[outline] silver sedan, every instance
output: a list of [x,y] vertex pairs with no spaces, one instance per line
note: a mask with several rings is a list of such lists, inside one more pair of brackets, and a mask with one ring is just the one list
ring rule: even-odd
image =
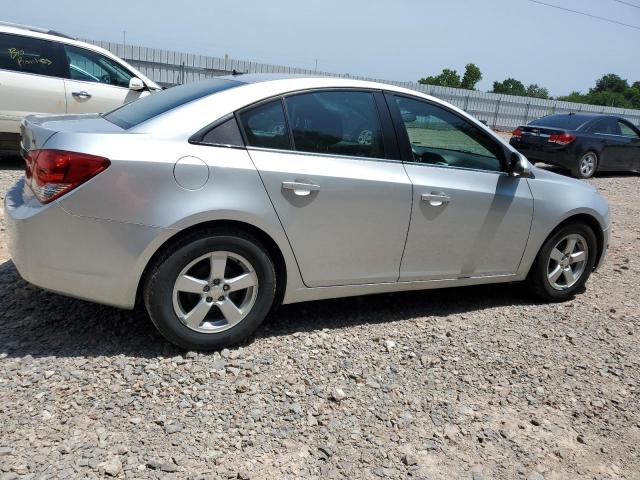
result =
[[435,98],[394,86],[343,79],[238,75],[175,87],[119,108],[107,114],[27,118],[22,124],[22,148],[26,163],[26,175],[6,194],[5,205],[11,255],[22,278],[43,288],[71,296],[129,309],[143,301],[156,327],[170,341],[182,347],[205,350],[236,343],[250,335],[277,304],[386,292],[494,283],[528,281],[531,291],[546,301],[562,301],[581,291],[591,272],[603,262],[609,239],[610,223],[608,203],[589,184],[540,170],[472,116]]

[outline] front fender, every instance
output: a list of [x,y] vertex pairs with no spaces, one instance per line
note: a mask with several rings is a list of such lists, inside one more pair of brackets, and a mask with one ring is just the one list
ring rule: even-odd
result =
[[[585,215],[595,220],[601,231],[595,233],[598,238],[608,238],[607,234],[611,223],[608,203],[598,192],[595,188],[585,182],[561,176],[535,167],[533,177],[528,179],[534,199],[534,213],[531,231],[518,273],[526,276],[534,261],[538,252],[547,238],[560,224],[573,217]],[[602,241],[601,249],[607,247]]]

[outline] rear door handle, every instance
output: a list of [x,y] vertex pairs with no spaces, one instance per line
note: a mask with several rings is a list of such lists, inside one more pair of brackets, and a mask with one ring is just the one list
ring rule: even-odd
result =
[[282,188],[288,190],[293,190],[294,195],[303,196],[307,196],[311,194],[311,192],[318,191],[320,190],[320,186],[309,182],[293,181],[290,182],[286,181],[282,183]]
[[440,206],[449,203],[451,199],[449,196],[442,192],[433,192],[429,194],[421,194],[421,200],[428,202],[432,206]]
[[91,98],[92,95],[85,91],[80,91],[78,92],[72,92],[72,96],[82,98]]

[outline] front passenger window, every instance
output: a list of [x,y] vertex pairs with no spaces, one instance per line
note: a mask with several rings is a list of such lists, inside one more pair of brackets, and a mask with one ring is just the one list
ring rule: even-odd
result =
[[129,82],[133,75],[122,66],[116,62],[96,52],[81,48],[69,45],[64,46],[69,65],[69,75],[71,79],[85,81],[100,83],[127,88],[129,87]]
[[618,124],[620,128],[621,132],[622,135],[625,136],[635,138],[639,138],[639,134],[637,132],[624,122],[618,121]]
[[501,171],[503,154],[501,147],[476,126],[464,119],[445,109],[428,102],[411,98],[395,96],[416,162],[434,165],[495,171]]

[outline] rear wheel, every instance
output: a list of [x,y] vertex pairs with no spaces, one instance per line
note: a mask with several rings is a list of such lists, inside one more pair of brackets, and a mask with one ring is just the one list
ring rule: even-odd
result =
[[594,267],[597,251],[597,242],[594,232],[587,225],[580,223],[570,223],[560,228],[547,239],[540,250],[529,275],[529,280],[537,296],[546,301],[562,301],[571,298],[574,294],[582,289]]
[[577,165],[573,172],[574,176],[577,178],[585,179],[593,177],[597,170],[598,166],[598,157],[596,153],[592,151],[589,151],[584,154],[578,161]]
[[170,247],[154,262],[143,288],[145,306],[155,326],[167,340],[185,349],[206,350],[219,349],[241,341],[253,333],[269,312],[275,297],[276,277],[273,264],[265,248],[256,239],[242,231],[220,230],[214,229],[195,234],[183,239]]

